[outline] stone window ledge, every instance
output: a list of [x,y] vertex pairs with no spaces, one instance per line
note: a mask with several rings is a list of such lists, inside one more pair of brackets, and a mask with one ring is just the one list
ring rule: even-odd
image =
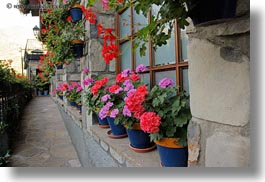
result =
[[105,129],[101,128],[97,125],[94,125],[90,127],[94,140],[106,151],[122,166],[131,167],[160,167],[160,161],[157,149],[154,150],[146,153],[138,153],[133,151],[129,146],[129,139],[128,137],[119,139],[114,139],[109,137],[107,133],[110,129],[111,128],[107,128]]
[[[87,132],[103,149],[104,150],[117,161],[121,167],[160,167],[160,162],[159,155],[157,149],[154,150],[146,153],[138,153],[133,151],[129,146],[129,138],[127,137],[119,139],[114,139],[109,137],[107,133],[110,129],[111,128],[104,128],[106,129],[100,128],[97,124],[90,126],[88,126],[87,131]],[[52,97],[52,98],[58,106],[62,108],[73,120],[81,129],[82,127],[82,115],[74,108],[70,106],[65,107],[66,103],[58,98],[54,97]],[[87,130],[82,130],[85,131]]]

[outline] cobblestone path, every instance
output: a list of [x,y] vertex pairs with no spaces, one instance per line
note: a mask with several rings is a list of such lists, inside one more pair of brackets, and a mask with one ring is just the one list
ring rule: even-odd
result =
[[81,167],[78,157],[70,138],[64,125],[63,121],[56,105],[49,96],[43,96],[41,97],[37,97],[32,100],[25,109],[24,112],[21,123],[21,127],[17,133],[14,138],[14,143],[12,149],[12,154],[9,166],[14,167]]

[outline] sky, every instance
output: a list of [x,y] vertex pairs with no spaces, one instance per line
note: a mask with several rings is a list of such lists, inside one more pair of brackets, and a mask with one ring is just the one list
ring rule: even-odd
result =
[[[39,26],[39,17],[32,17],[31,14],[25,15],[21,13],[13,6],[18,4],[18,0],[0,0],[0,59],[13,59],[12,67],[14,67],[17,71],[21,73],[22,69],[21,68],[21,52],[19,52],[20,48],[24,49],[27,41],[27,39],[35,39],[32,28],[36,25]],[[9,2],[12,6],[11,8],[6,8]]]

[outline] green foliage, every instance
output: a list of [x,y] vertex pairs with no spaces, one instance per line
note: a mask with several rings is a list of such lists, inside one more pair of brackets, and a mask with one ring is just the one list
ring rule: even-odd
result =
[[182,146],[187,146],[187,129],[188,123],[191,118],[191,114],[190,109],[188,105],[188,97],[182,92],[177,93],[178,87],[170,87],[162,88],[156,85],[151,89],[150,93],[147,97],[145,104],[145,108],[149,111],[156,112],[161,118],[161,124],[159,128],[161,130],[157,133],[150,134],[150,138],[153,140],[158,140],[164,137],[179,138],[179,141]]
[[42,92],[45,88],[46,90],[49,85],[49,83],[48,79],[45,81],[42,80],[39,75],[38,75],[34,77],[34,84],[38,91],[41,91]]
[[146,47],[145,43],[151,40],[153,47],[155,50],[159,47],[163,45],[167,44],[167,40],[171,38],[171,34],[174,28],[174,22],[177,21],[178,27],[183,28],[190,24],[187,22],[188,12],[185,4],[191,0],[148,0],[144,1],[140,0],[128,0],[122,8],[127,7],[134,6],[137,14],[144,13],[142,14],[146,17],[149,15],[150,9],[154,8],[159,9],[157,14],[151,14],[150,23],[140,30],[136,35],[136,39],[142,40],[140,51],[140,55],[144,55],[146,51],[145,52]]
[[3,134],[7,128],[8,126],[6,123],[2,122],[0,122],[0,134]]
[[43,19],[43,26],[49,31],[45,37],[42,41],[46,44],[48,50],[53,53],[51,60],[55,65],[60,64],[65,64],[63,63],[69,64],[74,58],[72,46],[73,45],[72,40],[83,40],[85,32],[84,27],[84,21],[80,21],[76,23],[68,22],[67,18],[69,15],[69,10],[74,4],[80,2],[75,0],[70,0],[72,1],[67,1],[67,4],[54,8],[51,12],[42,13],[41,16]]
[[[91,85],[87,86],[86,91],[84,95],[85,101],[85,105],[87,106],[88,110],[88,114],[92,114],[90,113],[94,112],[98,114],[101,108],[102,108],[104,104],[105,103],[101,102],[101,97],[106,94],[106,90],[104,88],[106,87],[100,88],[98,94],[94,96],[91,91],[91,89],[94,84],[89,84]],[[103,78],[103,76],[95,76],[94,79],[95,81],[99,80]]]

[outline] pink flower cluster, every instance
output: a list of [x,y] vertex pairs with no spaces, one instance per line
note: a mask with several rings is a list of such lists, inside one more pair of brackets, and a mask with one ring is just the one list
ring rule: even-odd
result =
[[174,81],[173,80],[168,78],[166,78],[162,79],[159,83],[159,85],[161,88],[172,87],[174,86]]

